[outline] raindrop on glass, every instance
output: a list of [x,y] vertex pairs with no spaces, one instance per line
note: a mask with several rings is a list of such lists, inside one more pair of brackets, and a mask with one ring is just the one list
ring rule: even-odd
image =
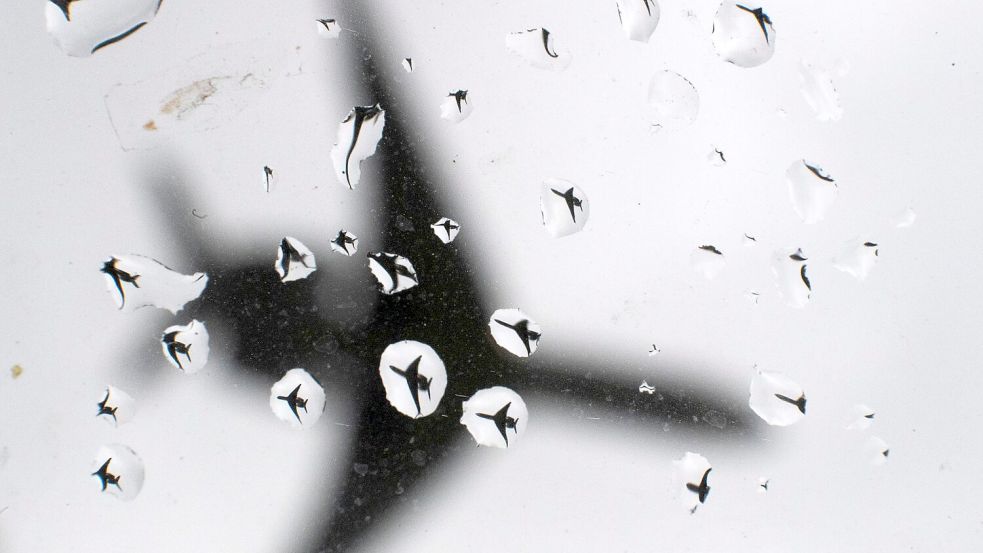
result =
[[271,387],[269,402],[270,407],[277,418],[288,423],[295,428],[304,428],[313,426],[320,418],[325,408],[325,395],[324,390],[320,383],[303,368],[293,368],[286,372],[284,376]]
[[312,252],[305,245],[295,238],[287,236],[282,239],[278,249],[275,264],[275,270],[283,283],[304,279],[316,271],[316,261]]
[[745,247],[752,247],[757,245],[757,237],[744,233],[742,242]]
[[521,311],[514,309],[498,309],[492,315],[488,324],[493,338],[498,345],[513,354],[520,357],[529,357],[537,350],[541,336],[541,330],[538,324]]
[[514,447],[524,433],[528,422],[528,411],[525,403],[517,393],[508,388],[497,386],[480,390],[462,403],[463,414],[460,421],[468,430],[479,446],[485,446],[503,448]]
[[807,224],[815,223],[823,220],[828,210],[836,200],[838,189],[835,180],[818,165],[804,160],[799,160],[792,163],[786,171],[786,179],[793,208],[800,218]]
[[136,409],[135,401],[129,394],[122,390],[111,385],[107,387],[97,403],[96,417],[111,422],[115,426],[129,422],[134,417]]
[[709,496],[711,490],[709,479],[712,468],[708,460],[700,454],[687,451],[682,458],[673,462],[675,476],[679,497],[684,507],[692,513],[696,512],[697,508],[705,503]]
[[849,430],[865,430],[870,427],[874,420],[876,412],[868,406],[863,404],[857,404],[851,410],[851,422],[845,427]]
[[331,152],[331,157],[337,177],[341,183],[352,189],[360,182],[360,166],[361,162],[374,154],[382,137],[385,123],[385,112],[378,103],[373,106],[355,106],[338,126],[338,139]]
[[91,464],[90,476],[95,482],[95,489],[124,501],[132,500],[139,494],[143,486],[145,474],[143,461],[130,447],[120,444],[111,444],[99,448]]
[[368,262],[370,270],[377,280],[381,291],[387,295],[398,293],[414,287],[419,283],[415,269],[409,259],[393,253],[380,252],[378,253],[368,253]]
[[126,38],[154,18],[161,4],[161,0],[52,0],[46,3],[46,20],[47,30],[61,49],[68,55],[78,57],[86,57],[100,49]]
[[469,91],[465,90],[459,90],[449,93],[444,97],[440,105],[441,118],[454,123],[458,123],[469,117],[473,110],[473,106],[470,100]]
[[834,85],[831,72],[804,59],[800,65],[799,72],[801,83],[801,94],[819,121],[837,121],[841,119],[843,112],[840,102],[839,95]]
[[334,19],[317,19],[315,22],[318,35],[323,38],[328,39],[336,39],[340,36],[341,28],[337,21]]
[[811,300],[811,282],[807,273],[807,259],[801,249],[794,250],[784,249],[775,252],[772,258],[772,268],[779,294],[785,304],[792,307],[800,308],[805,306]]
[[801,420],[806,415],[806,398],[802,387],[782,373],[758,371],[751,380],[750,390],[749,405],[755,413],[771,426],[788,426]]
[[562,179],[552,178],[547,178],[543,183],[541,195],[541,211],[546,231],[553,237],[561,237],[576,233],[583,229],[590,215],[590,203],[585,193],[577,186],[571,182]]
[[697,90],[691,82],[677,73],[667,70],[663,70],[654,74],[649,85],[647,102],[649,106],[654,112],[654,123],[660,129],[674,130],[682,128],[691,124],[695,121],[699,110],[699,96]]
[[353,256],[358,250],[358,237],[354,234],[343,229],[341,229],[335,238],[331,240],[331,249],[335,252],[348,256]]
[[709,163],[713,166],[718,167],[723,167],[727,162],[724,152],[714,146],[711,151],[707,155],[707,159]]
[[445,244],[453,242],[460,230],[460,225],[455,221],[447,217],[443,217],[431,225],[431,227],[435,235]]
[[656,392],[656,388],[648,383],[644,380],[639,386],[639,392],[651,395]]
[[383,351],[379,364],[379,374],[385,389],[388,402],[399,412],[412,418],[426,417],[436,410],[445,392],[447,384],[447,375],[444,363],[437,354],[429,345],[417,341],[405,340],[390,345]]
[[877,261],[879,254],[878,244],[870,241],[855,240],[845,244],[840,253],[833,261],[833,266],[837,269],[851,275],[855,278],[861,281],[865,280]]
[[726,267],[726,262],[723,253],[713,245],[702,245],[692,251],[690,258],[690,263],[693,270],[708,280],[716,277]]
[[758,480],[758,486],[757,493],[767,493],[769,490],[770,479],[761,476]]
[[404,58],[402,62],[402,66],[407,73],[412,73],[414,70],[414,60],[411,58]]
[[557,49],[554,39],[554,35],[544,28],[535,28],[507,34],[505,39],[506,47],[512,52],[518,55],[534,67],[549,69],[565,69],[571,61],[571,55],[565,49]]
[[657,26],[660,18],[660,7],[656,0],[615,0],[620,22],[628,39],[647,43]]
[[870,464],[877,466],[887,463],[890,453],[890,449],[887,443],[882,439],[878,437],[870,437],[865,442],[863,448],[865,457]]
[[774,53],[776,37],[771,20],[761,7],[755,4],[739,4],[731,2],[722,2],[715,15],[712,34],[713,45],[719,57],[740,67],[750,68],[764,63],[770,59]]
[[725,415],[715,410],[708,410],[701,415],[701,419],[709,425],[718,429],[725,429],[727,425],[727,419]]
[[278,183],[278,177],[276,173],[272,168],[268,166],[263,166],[263,175],[262,186],[264,191],[268,193],[274,189]]
[[896,228],[906,228],[912,226],[916,220],[917,216],[914,210],[910,208],[906,208],[905,210],[897,214],[893,219],[893,223]]
[[161,345],[164,357],[173,366],[179,369],[186,374],[192,374],[201,370],[207,362],[209,354],[209,336],[204,323],[193,319],[188,325],[175,325],[166,328],[161,338]]
[[199,297],[207,285],[208,277],[203,273],[185,275],[172,270],[154,259],[138,255],[116,255],[104,262],[100,270],[103,274],[108,291],[120,310],[132,310],[146,306],[153,306],[169,310],[175,314],[188,302]]
[[655,344],[651,344],[651,348],[649,349],[648,354],[651,357],[661,353],[662,350]]

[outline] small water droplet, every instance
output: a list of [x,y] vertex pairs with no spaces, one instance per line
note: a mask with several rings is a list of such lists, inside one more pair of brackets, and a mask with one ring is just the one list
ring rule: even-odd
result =
[[773,56],[776,42],[776,34],[770,18],[761,7],[754,4],[739,4],[731,2],[723,2],[717,10],[713,24],[712,39],[715,50],[720,58],[739,67],[749,68],[763,64]]
[[870,427],[874,420],[875,416],[875,411],[867,405],[861,404],[857,404],[851,410],[852,421],[845,428],[849,430],[865,430]]
[[91,464],[90,476],[97,482],[97,489],[106,494],[111,495],[123,501],[129,501],[135,498],[141,491],[145,477],[145,471],[143,462],[140,458],[130,447],[120,444],[111,444],[99,448]]
[[914,210],[910,208],[907,208],[895,216],[893,220],[893,223],[896,228],[906,228],[912,226],[916,220],[917,216]]
[[186,303],[199,297],[207,285],[208,277],[203,273],[184,275],[173,270],[152,258],[138,255],[116,255],[105,261],[101,269],[109,292],[120,310],[131,310],[150,305],[168,310],[175,314],[183,308]]
[[756,237],[745,233],[743,236],[743,245],[746,247],[752,247],[756,245],[758,241]]
[[878,244],[873,242],[857,239],[844,245],[840,253],[833,261],[833,266],[837,269],[851,275],[859,281],[865,280],[870,272],[876,264],[879,254]]
[[358,237],[354,234],[343,229],[341,229],[335,238],[331,240],[331,247],[333,251],[351,257],[358,251]]
[[360,476],[364,476],[368,474],[369,470],[369,465],[364,463],[354,463],[353,468],[354,472]]
[[776,251],[772,259],[772,268],[779,294],[785,304],[791,307],[800,308],[808,304],[811,298],[812,284],[807,273],[807,259],[801,250],[784,249]]
[[165,329],[161,339],[161,345],[164,357],[171,365],[179,369],[186,374],[192,374],[201,370],[207,362],[209,354],[209,336],[204,323],[193,319],[189,324],[169,326]]
[[719,412],[714,410],[708,410],[701,416],[702,420],[711,426],[718,429],[725,429],[727,425],[727,420],[726,416]]
[[806,398],[802,387],[782,373],[759,371],[752,378],[750,388],[749,405],[755,413],[771,426],[788,426],[795,423],[804,418],[806,411]]
[[316,29],[319,36],[326,39],[335,39],[339,38],[341,31],[341,27],[335,19],[331,18],[319,19],[315,20]]
[[524,434],[528,421],[528,412],[526,404],[518,394],[509,388],[497,386],[480,390],[462,403],[463,414],[460,420],[479,445],[502,448],[514,447]]
[[129,394],[122,390],[110,385],[105,390],[96,404],[97,408],[96,413],[97,417],[111,423],[116,427],[133,419],[136,411],[136,405],[135,401]]
[[647,381],[643,380],[639,387],[639,393],[645,393],[651,395],[655,393],[656,389],[655,387],[647,383]]
[[813,111],[817,119],[821,121],[839,121],[844,113],[840,103],[839,95],[832,80],[832,72],[807,60],[803,60],[800,64],[799,73],[801,84],[801,93],[806,102]]
[[864,448],[864,454],[870,464],[875,466],[879,466],[887,463],[890,453],[890,449],[887,443],[882,439],[878,437],[872,436],[865,441]]
[[287,236],[282,239],[278,249],[274,267],[282,282],[286,283],[306,278],[316,271],[316,261],[312,252],[301,242],[295,238]]
[[709,477],[713,467],[706,458],[699,454],[691,452],[687,452],[678,460],[673,461],[674,474],[680,500],[684,507],[692,513],[696,512],[697,508],[705,503],[709,496],[711,489],[709,482]]
[[447,384],[447,375],[445,365],[433,348],[426,344],[410,340],[405,340],[388,345],[381,355],[378,371],[384,386],[387,400],[397,411],[411,418],[425,417],[435,412],[445,392]]
[[161,0],[129,0],[125,1],[113,0],[54,0],[47,2],[45,10],[47,31],[66,54],[76,57],[87,57],[104,47],[122,40],[153,20],[161,4]]
[[263,166],[263,175],[262,186],[264,191],[268,193],[278,186],[278,176],[272,168],[268,166]]
[[338,126],[338,139],[331,152],[331,157],[337,177],[341,183],[352,189],[360,182],[360,166],[362,161],[375,154],[378,144],[382,137],[385,124],[385,112],[378,103],[372,106],[355,106]]
[[554,39],[554,35],[544,28],[533,28],[526,30],[507,34],[505,39],[506,47],[512,52],[518,55],[534,67],[549,69],[565,69],[571,61],[571,55],[565,49],[557,49]]
[[770,479],[761,476],[758,480],[758,490],[757,488],[758,493],[767,493],[769,490]]
[[498,345],[513,354],[520,357],[529,357],[537,350],[541,336],[540,326],[527,315],[518,309],[497,309],[492,315],[488,324],[493,338]]
[[367,256],[370,270],[377,280],[381,291],[386,295],[390,295],[404,291],[414,287],[419,284],[418,278],[415,269],[409,259],[397,254],[383,252],[375,253],[369,252]]
[[648,350],[648,355],[651,357],[661,353],[662,350],[655,344],[651,344],[651,347],[649,351]]
[[547,178],[543,184],[541,195],[541,211],[546,231],[553,237],[561,237],[576,233],[583,229],[586,224],[590,214],[590,203],[585,193],[576,185],[566,180],[554,178]]
[[445,244],[447,244],[454,241],[460,230],[460,225],[452,219],[445,217],[443,217],[431,225],[431,227],[435,235]]
[[716,167],[723,167],[727,162],[724,152],[714,146],[707,155],[707,159],[710,164]]
[[835,180],[824,171],[819,165],[803,160],[799,160],[792,163],[786,171],[786,179],[793,208],[805,224],[812,224],[823,220],[828,210],[834,202],[837,196],[838,188]]
[[402,62],[403,67],[407,73],[411,73],[415,70],[414,64],[414,60],[411,58],[404,58]]
[[677,73],[667,70],[655,72],[650,82],[648,92],[648,105],[654,112],[654,123],[659,125],[660,129],[675,130],[688,126],[696,120],[699,110],[699,95],[694,85],[688,80]]
[[628,39],[647,43],[655,30],[660,20],[660,8],[657,0],[616,0],[616,6],[621,24]]
[[716,277],[726,267],[726,262],[722,252],[712,245],[703,245],[693,250],[690,257],[690,263],[693,270],[708,280]]
[[271,386],[269,401],[270,407],[277,418],[288,423],[294,428],[308,428],[315,425],[322,415],[325,408],[325,392],[320,383],[303,368],[293,368],[286,372],[282,378]]
[[459,123],[469,117],[473,110],[473,105],[468,90],[458,90],[449,93],[444,97],[440,105],[441,118],[454,123]]

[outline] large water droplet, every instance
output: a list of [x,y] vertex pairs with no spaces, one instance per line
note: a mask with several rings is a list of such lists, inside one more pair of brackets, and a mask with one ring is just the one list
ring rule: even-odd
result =
[[784,249],[775,252],[772,259],[772,268],[779,294],[785,304],[792,307],[800,308],[805,306],[811,300],[811,282],[807,273],[807,259],[801,250]]
[[358,237],[354,234],[343,229],[341,229],[335,238],[331,240],[331,247],[333,251],[351,257],[358,251]]
[[453,242],[460,230],[460,225],[455,221],[447,217],[443,217],[431,225],[431,227],[435,235],[445,244]]
[[277,252],[277,256],[274,267],[283,283],[304,279],[316,271],[316,261],[313,253],[305,245],[295,238],[287,236],[282,239]]
[[465,90],[457,90],[446,95],[443,99],[440,105],[441,118],[455,123],[459,123],[469,117],[473,110],[473,106],[469,97],[469,91]]
[[675,130],[692,124],[696,119],[699,109],[699,95],[694,85],[688,80],[677,73],[667,70],[655,72],[650,82],[648,92],[648,105],[654,112],[654,123],[661,129]]
[[794,210],[805,223],[810,224],[823,220],[828,210],[836,199],[838,190],[835,180],[830,176],[818,165],[804,160],[799,160],[792,163],[786,171],[786,180],[788,184],[790,198]]
[[797,422],[805,416],[806,410],[806,398],[802,387],[782,373],[758,371],[751,380],[750,390],[749,405],[753,411],[770,425],[779,426],[788,426]]
[[841,252],[833,261],[833,266],[837,269],[847,273],[861,281],[865,280],[869,273],[873,268],[877,261],[879,253],[878,244],[870,241],[855,240],[845,244]]
[[508,49],[521,57],[534,67],[550,69],[564,69],[570,64],[571,56],[565,49],[557,49],[554,40],[554,36],[546,28],[535,28],[511,33],[506,36],[505,42]]
[[840,104],[840,98],[832,80],[832,72],[804,59],[800,65],[799,73],[801,82],[801,93],[806,102],[813,111],[817,119],[821,121],[838,121],[843,116],[843,110]]
[[528,412],[526,404],[518,394],[509,388],[497,386],[479,390],[462,404],[463,413],[460,421],[479,445],[502,448],[514,447],[524,433],[528,422]]
[[136,411],[136,405],[135,401],[129,394],[122,390],[113,386],[109,385],[97,403],[97,407],[96,416],[114,424],[114,426],[118,426],[132,420]]
[[143,461],[130,447],[120,444],[111,444],[99,448],[91,465],[91,477],[97,481],[97,488],[104,493],[125,501],[133,500],[140,492],[144,483],[145,473]]
[[585,193],[577,186],[571,182],[562,179],[548,178],[544,181],[541,196],[541,209],[544,225],[548,233],[554,237],[561,237],[576,233],[583,229],[590,215],[590,203]]
[[761,7],[754,4],[739,4],[731,2],[723,2],[718,9],[714,19],[712,39],[717,54],[724,60],[740,67],[750,68],[762,64],[770,59],[774,53],[776,37],[771,20]]
[[618,14],[626,36],[631,40],[647,42],[655,30],[660,19],[660,7],[656,0],[615,0]]
[[172,365],[187,374],[192,374],[201,370],[207,362],[209,354],[209,336],[204,323],[193,319],[189,324],[169,326],[165,329],[161,339],[161,345],[164,357]]
[[686,452],[683,457],[673,462],[676,483],[680,500],[686,509],[694,513],[700,505],[705,503],[710,493],[709,476],[712,470],[712,466],[706,458],[699,454],[691,452]]
[[321,38],[328,39],[337,39],[340,35],[341,27],[335,19],[331,18],[327,18],[325,19],[318,19],[315,21],[317,33]]
[[271,387],[269,402],[270,407],[277,418],[288,423],[295,428],[307,428],[313,426],[320,419],[325,407],[325,395],[324,390],[320,383],[303,368],[293,368],[286,372],[284,376]]
[[533,354],[538,347],[541,334],[541,330],[538,324],[518,309],[512,308],[508,309],[498,309],[492,315],[489,321],[489,326],[492,336],[497,344],[511,353],[520,357],[527,357]]
[[78,57],[86,57],[98,50],[125,38],[153,19],[159,8],[162,0],[52,0],[47,3],[45,15],[48,33],[53,37],[60,48],[68,55]]
[[726,262],[723,253],[713,245],[703,245],[693,250],[690,257],[690,263],[693,270],[708,280],[716,277],[726,267]]
[[426,344],[409,339],[389,345],[383,352],[379,364],[379,373],[386,391],[386,398],[393,407],[401,413],[412,418],[426,417],[436,410],[445,392],[447,384],[447,375],[444,363],[433,349]]
[[339,124],[337,141],[331,152],[331,158],[339,181],[352,189],[360,182],[360,166],[361,162],[374,154],[382,137],[385,123],[385,112],[378,103],[373,106],[357,106],[352,109],[343,121]]
[[418,278],[415,269],[409,259],[397,254],[382,252],[377,253],[367,253],[369,269],[378,281],[381,291],[387,295],[398,293],[409,289],[419,284]]
[[188,302],[199,297],[207,285],[208,277],[203,273],[184,275],[175,271],[151,258],[139,255],[116,255],[106,261],[101,269],[109,292],[120,310],[132,310],[146,306],[153,306],[169,310],[175,314]]

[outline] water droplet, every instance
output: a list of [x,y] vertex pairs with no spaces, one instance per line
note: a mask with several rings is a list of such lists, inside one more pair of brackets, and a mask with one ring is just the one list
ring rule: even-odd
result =
[[318,35],[323,38],[328,39],[336,39],[340,37],[341,28],[337,21],[329,18],[330,19],[317,19],[315,22]]
[[845,244],[838,257],[833,260],[833,266],[837,269],[847,273],[861,281],[865,280],[869,273],[873,268],[877,261],[879,253],[878,244],[870,241],[862,241],[858,239]]
[[806,60],[801,61],[799,71],[801,83],[801,93],[806,102],[813,111],[817,119],[821,121],[839,121],[844,113],[840,103],[839,95],[833,83],[831,72]]
[[404,58],[402,62],[403,67],[407,73],[412,73],[414,70],[414,60],[411,58]]
[[377,280],[381,291],[387,295],[398,293],[414,287],[419,283],[415,269],[409,259],[397,254],[383,252],[375,253],[369,252],[367,256],[370,270]]
[[517,393],[508,388],[497,386],[480,390],[462,403],[463,414],[460,421],[468,430],[479,446],[485,446],[502,448],[513,447],[524,433],[528,422],[528,412],[526,404]]
[[358,251],[358,236],[343,229],[341,229],[336,237],[331,240],[331,247],[333,251],[351,257]]
[[86,57],[100,49],[123,39],[136,31],[154,18],[161,4],[161,0],[84,0],[51,0],[46,5],[46,17],[47,31],[66,54],[77,57]]
[[757,238],[754,236],[745,233],[743,236],[743,245],[746,247],[752,247],[757,245]]
[[750,302],[755,305],[757,305],[760,297],[760,293],[756,291],[752,290],[747,290],[743,296]]
[[303,368],[293,368],[286,372],[284,376],[271,387],[269,402],[270,407],[277,418],[288,423],[294,428],[307,428],[313,426],[320,419],[325,407],[325,395],[324,390],[320,383]]
[[690,263],[693,270],[700,274],[708,280],[716,277],[726,266],[726,262],[722,252],[712,245],[702,245],[694,250],[691,254],[690,259]]
[[453,242],[460,230],[460,225],[455,221],[446,217],[443,217],[431,225],[434,233],[444,244],[447,244]]
[[519,309],[509,308],[511,309],[498,309],[492,315],[489,321],[489,326],[493,338],[497,344],[514,355],[521,357],[531,356],[537,350],[541,336],[540,326]]
[[639,393],[645,393],[651,395],[656,392],[656,388],[653,386],[647,383],[647,381],[643,380],[639,387]]
[[549,69],[565,69],[571,61],[571,55],[565,50],[556,48],[553,34],[545,28],[534,28],[523,31],[509,33],[505,38],[506,47],[512,52],[520,56],[534,67]]
[[710,493],[709,476],[712,470],[712,466],[706,458],[699,454],[691,452],[687,452],[678,460],[673,461],[675,479],[678,484],[679,497],[684,507],[694,514],[699,506],[705,503]]
[[577,186],[571,182],[562,179],[548,178],[544,181],[541,196],[541,212],[546,230],[552,237],[561,237],[576,233],[583,229],[590,215],[590,203],[585,193]]
[[917,216],[914,210],[910,208],[906,208],[905,210],[895,216],[893,222],[896,228],[904,228],[912,226],[915,221]]
[[277,252],[277,256],[274,267],[282,283],[305,279],[316,271],[316,261],[312,252],[305,245],[295,238],[287,236],[282,239]]
[[268,193],[274,189],[278,183],[278,176],[273,169],[268,166],[263,166],[263,175],[262,186],[264,191]]
[[654,344],[652,344],[650,349],[647,354],[651,357],[661,353],[662,350]]
[[799,160],[792,163],[786,171],[786,177],[793,209],[805,223],[812,224],[823,220],[828,210],[834,202],[837,196],[837,185],[834,179],[830,176],[818,165],[803,160]]
[[385,112],[378,103],[373,106],[355,106],[339,125],[337,142],[330,153],[338,180],[353,190],[360,180],[360,166],[361,162],[374,154],[382,137],[385,123]]
[[859,404],[853,407],[851,411],[852,420],[845,428],[849,430],[865,430],[870,427],[874,420],[875,416],[875,411],[867,405]]
[[114,299],[119,309],[131,311],[144,306],[153,306],[169,310],[175,314],[188,302],[199,297],[207,285],[208,277],[203,273],[184,275],[175,271],[151,258],[138,255],[116,255],[105,261],[101,269],[109,293]]
[[740,67],[750,68],[764,63],[770,59],[774,53],[776,34],[770,18],[759,6],[752,4],[739,4],[731,2],[723,2],[717,10],[714,20],[712,35],[713,44],[718,56],[724,60]]
[[655,114],[654,122],[661,129],[673,130],[682,128],[691,124],[695,121],[699,110],[699,94],[691,82],[677,73],[667,70],[655,72],[650,82],[648,92],[648,104]]
[[806,411],[806,398],[802,387],[782,373],[758,371],[751,380],[750,390],[749,405],[755,413],[770,425],[779,426],[788,426],[795,423],[804,418]]
[[447,375],[444,363],[433,349],[426,344],[409,339],[389,345],[383,352],[379,364],[379,373],[386,392],[387,401],[400,413],[413,418],[425,417],[435,412],[445,392],[447,384]]
[[769,489],[770,479],[761,476],[758,480],[758,490],[757,488],[758,493],[767,493]]
[[104,493],[125,501],[133,500],[140,492],[144,483],[145,473],[143,461],[130,447],[120,444],[112,444],[100,447],[95,456],[91,465],[90,475],[97,483],[97,489]]
[[884,465],[889,459],[890,449],[887,443],[882,439],[878,437],[869,437],[864,444],[864,454],[870,464],[877,466]]
[[114,426],[118,426],[132,420],[136,411],[136,405],[135,401],[129,394],[122,390],[111,385],[106,387],[105,391],[99,398],[97,404],[96,416],[101,419],[111,422]]
[[726,416],[719,412],[714,410],[709,410],[702,414],[701,419],[712,427],[719,429],[725,429],[727,425],[727,420]]
[[660,17],[660,7],[656,0],[617,0],[616,5],[621,23],[628,38],[636,41],[647,42],[657,27]]
[[188,325],[175,325],[166,328],[161,339],[161,345],[164,357],[172,365],[187,374],[192,374],[201,370],[207,362],[209,354],[209,336],[204,323],[193,319]]
[[707,159],[710,164],[716,167],[721,167],[726,165],[727,161],[724,152],[715,147],[713,147],[711,151],[707,154]]
[[457,90],[446,95],[440,104],[441,118],[455,123],[459,123],[469,117],[473,110],[473,106],[470,100],[469,91],[465,90]]
[[800,249],[796,250],[784,249],[775,252],[772,259],[772,268],[779,294],[786,305],[798,308],[804,307],[811,300],[811,282],[807,274],[807,259]]

